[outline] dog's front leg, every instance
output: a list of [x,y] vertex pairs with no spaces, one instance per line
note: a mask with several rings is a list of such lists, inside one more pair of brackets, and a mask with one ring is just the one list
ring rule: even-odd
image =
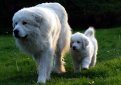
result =
[[50,79],[50,75],[52,68],[52,52],[50,51],[46,51],[48,52],[43,52],[41,56],[40,56],[36,59],[37,61],[38,75],[38,79],[37,83],[45,83],[47,82],[45,81]]
[[80,62],[76,61],[78,60],[73,60],[74,70],[75,74],[76,73],[80,72]]
[[82,61],[82,69],[89,69],[89,66],[91,62],[91,58],[89,57],[84,57],[84,59]]

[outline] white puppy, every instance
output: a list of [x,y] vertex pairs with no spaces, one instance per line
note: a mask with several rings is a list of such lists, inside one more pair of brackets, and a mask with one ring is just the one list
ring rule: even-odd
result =
[[96,63],[96,59],[98,47],[97,41],[95,37],[95,32],[93,27],[89,27],[84,33],[85,34],[81,33],[77,32],[78,33],[73,34],[71,38],[71,50],[73,61],[74,66],[74,70],[75,72],[79,72],[80,71],[80,67],[83,69],[89,69],[89,67],[94,66]]
[[14,29],[13,30],[13,34],[15,38],[17,46],[24,52],[28,53],[28,54],[32,55],[36,62],[38,70],[38,83],[45,83],[46,81],[46,80],[50,79],[50,74],[53,67],[53,63],[55,63],[54,70],[59,73],[64,72],[65,72],[65,69],[63,63],[63,57],[68,50],[69,50],[70,44],[71,35],[71,31],[70,27],[68,23],[68,18],[67,13],[64,7],[58,3],[43,3],[36,6],[25,8],[22,9],[15,13],[13,17],[13,25]]

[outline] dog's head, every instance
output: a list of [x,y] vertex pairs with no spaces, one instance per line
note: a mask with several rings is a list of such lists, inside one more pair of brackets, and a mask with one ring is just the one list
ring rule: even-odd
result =
[[71,38],[71,49],[75,51],[79,51],[85,49],[86,47],[87,45],[88,47],[89,42],[87,38],[84,34],[78,32],[74,34],[73,34]]
[[13,32],[13,36],[18,39],[25,39],[29,37],[37,38],[37,36],[41,34],[42,32],[43,34],[42,30],[46,30],[45,31],[47,30],[42,27],[48,28],[47,25],[48,27],[48,23],[43,22],[45,21],[42,14],[40,14],[42,13],[38,11],[31,8],[25,8],[23,9],[22,9],[15,13],[12,20],[13,20],[13,29],[14,27]]

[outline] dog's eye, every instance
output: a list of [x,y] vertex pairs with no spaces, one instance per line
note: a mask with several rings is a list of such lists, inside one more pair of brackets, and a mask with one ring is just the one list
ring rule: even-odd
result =
[[14,24],[13,22],[13,27],[15,27],[18,23],[16,21]]
[[80,41],[77,41],[77,43],[80,43]]
[[15,26],[19,23],[15,22],[14,26]]
[[24,21],[23,20],[22,24],[25,25],[28,23]]
[[15,25],[17,25],[17,22],[15,22]]

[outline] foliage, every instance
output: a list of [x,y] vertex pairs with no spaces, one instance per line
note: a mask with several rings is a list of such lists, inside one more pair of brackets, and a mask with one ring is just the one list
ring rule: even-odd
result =
[[[103,27],[108,27],[117,26],[121,25],[121,14],[120,16],[121,10],[121,1],[119,0],[71,0],[73,5],[71,6],[70,6],[73,10],[74,11],[70,10],[69,10],[70,12],[69,13],[71,17],[72,21],[71,20],[72,25],[74,23],[76,26],[81,27],[79,26],[83,27],[86,27],[92,25],[90,26]],[[75,22],[76,21],[78,22]]]
[[82,27],[85,28],[91,25],[91,26],[100,27],[111,27],[121,26],[121,0],[32,0],[34,1],[28,0],[12,0],[14,1],[7,0],[3,0],[5,1],[1,1],[0,5],[0,9],[2,10],[0,18],[1,19],[0,30],[0,34],[12,33],[12,16],[13,16],[15,12],[24,7],[28,7],[33,6],[40,3],[47,2],[58,2],[64,6],[68,13],[69,17],[69,22],[72,28],[78,28]]

